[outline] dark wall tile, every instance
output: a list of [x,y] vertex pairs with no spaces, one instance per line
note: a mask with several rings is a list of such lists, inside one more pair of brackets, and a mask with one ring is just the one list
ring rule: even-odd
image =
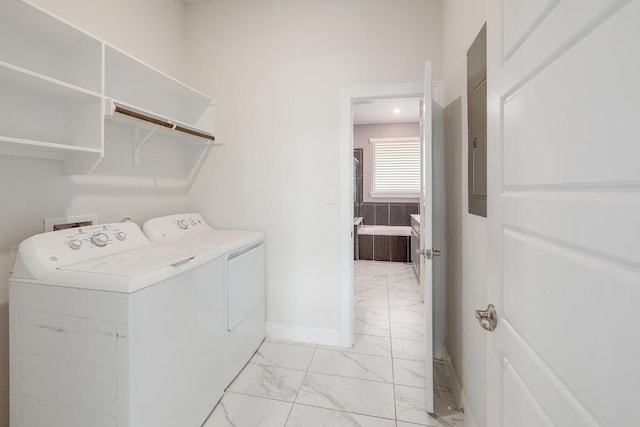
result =
[[390,226],[400,226],[407,225],[406,223],[404,211],[404,205],[400,204],[390,204]]
[[361,206],[357,204],[354,204],[354,218],[362,216],[361,215]]
[[359,260],[373,260],[374,239],[372,235],[359,235],[358,237],[359,241],[358,245],[359,253]]
[[399,262],[407,262],[407,240],[408,240],[406,236],[391,236],[390,243],[390,261]]
[[375,225],[375,214],[374,205],[365,203],[363,204],[362,204],[360,209],[360,213],[363,218],[363,224],[368,225]]
[[385,204],[375,204],[375,225],[389,225],[389,204],[387,203]]
[[391,236],[385,236],[375,235],[374,238],[374,242],[373,246],[374,252],[373,257],[374,255],[374,260],[379,261],[390,261],[390,244]]
[[405,213],[406,221],[408,221],[409,222],[405,225],[410,225],[410,215],[413,214],[419,214],[419,205],[417,204],[406,204],[404,205],[405,209]]

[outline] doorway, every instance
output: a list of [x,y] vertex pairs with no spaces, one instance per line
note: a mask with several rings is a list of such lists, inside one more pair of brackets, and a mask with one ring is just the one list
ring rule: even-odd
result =
[[[366,105],[387,103],[391,101],[413,100],[422,99],[424,84],[405,84],[401,85],[382,86],[363,88],[345,89],[341,91],[341,166],[341,182],[342,186],[341,199],[341,300],[341,346],[346,347],[352,347],[356,333],[355,322],[355,306],[356,302],[354,278],[354,241],[357,237],[357,231],[354,226],[354,217],[356,212],[361,216],[366,214],[357,211],[358,206],[354,202],[358,181],[354,179],[354,151],[354,136],[353,132],[354,120],[353,109],[354,105]],[[442,316],[441,327],[442,333],[435,333],[433,337],[436,349],[442,348],[444,333],[444,268],[440,276],[442,283],[441,300],[433,314]],[[442,88],[440,84],[433,84],[433,99],[440,100]],[[434,212],[436,220],[444,221],[444,210],[439,214]],[[442,353],[437,351],[433,354],[442,359]],[[369,279],[376,275],[373,267]],[[441,113],[437,108],[433,108],[436,114]],[[367,191],[363,184],[362,189],[363,193]],[[373,294],[381,292],[373,290]],[[365,163],[370,160],[362,159]]]
[[[353,128],[354,124],[353,107],[356,104],[422,99],[424,88],[422,83],[405,84],[352,88],[342,89],[340,96],[341,167],[341,260],[341,280],[340,293],[341,307],[340,344],[344,347],[349,347],[353,344],[354,332],[354,283],[353,279],[354,259],[354,194],[355,190],[354,173],[354,149]],[[436,104],[440,104],[442,97],[442,82],[434,82],[432,94]],[[436,220],[444,222],[444,207],[436,214]],[[444,313],[442,313],[442,332],[438,339],[443,341],[444,327]],[[445,280],[443,268],[439,276],[444,284]],[[444,293],[439,301],[444,308]],[[434,112],[441,115],[441,110]]]
[[340,343],[342,347],[352,347],[354,340],[354,285],[353,274],[354,264],[353,231],[354,213],[353,196],[354,192],[353,171],[353,104],[376,100],[407,99],[420,99],[423,94],[423,85],[419,83],[405,84],[341,89],[340,97],[340,115],[341,171],[341,195],[340,202],[341,210],[340,215],[341,219],[340,242],[341,249],[340,308],[341,319],[340,330]]

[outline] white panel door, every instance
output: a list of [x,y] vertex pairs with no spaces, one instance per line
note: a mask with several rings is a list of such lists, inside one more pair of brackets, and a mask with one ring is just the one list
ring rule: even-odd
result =
[[592,0],[490,0],[488,25],[488,217],[490,228],[488,302],[495,304],[499,319],[495,331],[488,334],[487,427],[554,426],[567,427],[640,425],[640,308],[640,84],[640,1]]
[[425,317],[425,367],[426,389],[426,408],[429,413],[434,413],[433,364],[433,286],[434,272],[431,255],[427,256],[427,251],[430,255],[433,241],[433,174],[432,131],[432,65],[429,60],[425,65],[425,73],[424,90],[420,123],[421,127],[421,178],[420,201],[420,233],[421,263],[420,285],[423,292]]

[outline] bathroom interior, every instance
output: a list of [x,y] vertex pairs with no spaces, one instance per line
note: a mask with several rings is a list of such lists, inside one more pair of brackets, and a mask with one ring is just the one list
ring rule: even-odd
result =
[[[420,130],[419,113],[420,102],[416,100],[395,100],[354,104],[354,155],[353,159],[354,217],[354,259],[409,263],[416,260],[411,252],[412,244],[417,248],[419,217],[419,180],[420,176],[419,141]],[[409,188],[375,190],[373,181],[374,165],[374,144],[386,143],[389,148],[384,147],[379,151],[380,155],[390,154],[387,159],[379,157],[377,165],[382,179],[389,180],[388,186],[399,185],[409,186]],[[403,144],[402,151],[391,153],[394,144]],[[382,170],[387,161],[387,170]],[[414,230],[412,234],[412,222]]]

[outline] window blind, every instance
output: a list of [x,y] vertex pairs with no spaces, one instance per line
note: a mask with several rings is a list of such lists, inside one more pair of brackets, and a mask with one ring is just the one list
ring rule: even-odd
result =
[[373,162],[372,185],[372,195],[402,196],[419,194],[420,186],[420,138],[370,138]]

